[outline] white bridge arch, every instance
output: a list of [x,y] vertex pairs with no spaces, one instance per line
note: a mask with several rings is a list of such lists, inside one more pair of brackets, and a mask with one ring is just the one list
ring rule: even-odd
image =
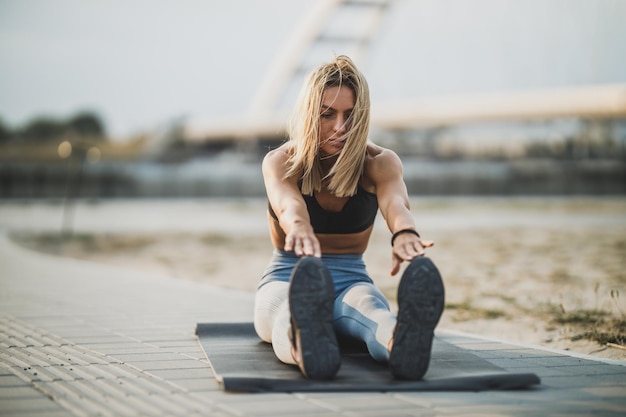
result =
[[[183,135],[187,141],[202,142],[216,140],[255,140],[262,137],[284,137],[284,128],[290,107],[305,74],[314,66],[328,58],[330,53],[347,53],[360,65],[365,65],[370,50],[380,33],[392,4],[393,0],[317,0],[285,44],[270,67],[247,111],[228,117],[203,117],[186,120],[183,125]],[[517,91],[376,100],[372,101],[372,128],[403,131],[416,128],[485,120],[529,120],[565,117],[600,118],[626,118],[626,83],[611,83]]]

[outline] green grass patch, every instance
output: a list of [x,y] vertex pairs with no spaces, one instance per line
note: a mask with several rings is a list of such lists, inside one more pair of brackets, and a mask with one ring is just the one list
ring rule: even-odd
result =
[[606,311],[591,309],[593,310],[580,309],[582,310],[574,310],[570,312],[564,312],[564,311],[557,313],[554,319],[557,323],[562,324],[589,325],[595,325],[604,322],[606,318],[611,315]]
[[603,320],[600,326],[591,330],[583,332],[573,337],[572,340],[588,339],[593,340],[603,345],[609,343],[625,346],[626,344],[626,321],[622,318],[611,318],[613,319]]
[[569,311],[565,311],[562,307],[558,309],[552,305],[551,312],[553,316],[551,322],[557,325],[567,325],[571,326],[576,335],[570,338],[572,341],[583,340],[591,340],[603,345],[610,343],[623,346],[626,346],[626,321],[623,317],[616,317],[608,311],[593,309],[582,309]]

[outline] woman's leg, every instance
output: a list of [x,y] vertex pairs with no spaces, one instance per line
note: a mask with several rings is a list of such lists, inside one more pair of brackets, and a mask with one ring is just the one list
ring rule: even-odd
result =
[[392,373],[396,378],[414,380],[421,379],[428,369],[430,361],[433,337],[435,328],[443,311],[445,302],[445,290],[439,271],[428,257],[418,257],[411,261],[410,265],[405,269],[398,288],[398,325],[394,332],[394,338],[389,361],[389,365]]
[[289,297],[289,282],[274,281],[263,285],[258,290],[255,297],[254,326],[259,337],[266,342],[271,343],[275,353],[279,360],[288,364],[296,364],[291,352],[290,326]]
[[356,283],[347,288],[337,296],[334,307],[335,327],[339,333],[348,335],[364,341],[371,356],[376,360],[386,362],[389,358],[388,346],[393,334],[396,323],[396,317],[391,311],[387,300],[377,287],[370,283]]

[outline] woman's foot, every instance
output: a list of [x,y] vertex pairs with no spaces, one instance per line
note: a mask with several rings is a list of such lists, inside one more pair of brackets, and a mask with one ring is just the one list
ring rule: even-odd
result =
[[434,330],[444,309],[444,287],[439,272],[431,260],[425,257],[419,257],[414,259],[404,272],[398,288],[398,315],[391,346],[389,364],[391,371],[395,378],[410,380],[420,380],[429,368]]
[[329,272],[320,259],[312,257],[303,257],[296,265],[292,273],[289,295],[291,318],[292,344],[292,354],[304,375],[308,378],[316,380],[323,380],[332,379],[336,374],[340,366],[340,351],[333,324],[334,286]]

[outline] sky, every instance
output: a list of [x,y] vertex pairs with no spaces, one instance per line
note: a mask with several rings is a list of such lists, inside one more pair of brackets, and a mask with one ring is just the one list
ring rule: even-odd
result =
[[[67,118],[80,111],[90,110],[100,114],[110,134],[119,138],[163,126],[180,117],[233,115],[245,113],[271,64],[314,5],[314,0],[0,0],[0,119],[11,126],[22,124],[37,116]],[[436,96],[626,82],[626,0],[398,0],[393,2],[362,66],[370,84],[373,99]],[[341,49],[327,50],[328,60]]]

